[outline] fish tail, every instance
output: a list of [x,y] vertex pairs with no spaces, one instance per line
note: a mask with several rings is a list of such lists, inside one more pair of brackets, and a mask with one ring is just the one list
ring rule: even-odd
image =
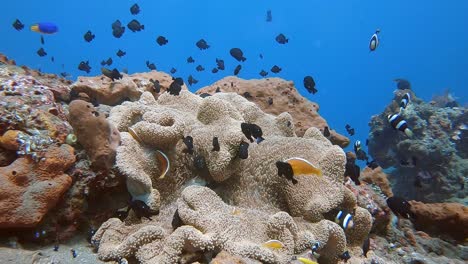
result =
[[406,131],[404,131],[407,136],[411,138],[412,136],[413,138],[413,134],[412,129],[411,131],[408,127],[407,129],[404,130]]
[[30,27],[31,31],[38,32],[40,32],[39,28],[37,24],[33,25]]

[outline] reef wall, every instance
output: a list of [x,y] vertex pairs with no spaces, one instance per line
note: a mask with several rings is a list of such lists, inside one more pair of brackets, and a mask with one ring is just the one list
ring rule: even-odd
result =
[[[468,175],[468,149],[466,143],[468,132],[468,113],[464,107],[443,107],[431,102],[424,102],[415,96],[411,90],[397,90],[394,99],[381,114],[373,116],[369,124],[370,128],[369,141],[369,153],[383,169],[391,168],[390,179],[395,194],[406,198],[426,202],[440,202],[449,201],[467,204],[468,188],[465,188]],[[402,97],[408,91],[411,95],[412,99],[407,108],[402,111],[401,115],[407,122],[409,127],[415,135],[410,138],[406,134],[392,128],[388,121],[388,115],[398,113],[400,109],[399,105]]]

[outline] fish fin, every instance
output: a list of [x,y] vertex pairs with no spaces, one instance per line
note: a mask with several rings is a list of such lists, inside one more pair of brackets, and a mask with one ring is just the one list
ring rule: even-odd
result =
[[297,184],[298,182],[296,179],[292,178],[292,182],[293,184]]
[[412,138],[413,137],[413,133],[408,127],[406,130],[405,128],[405,133],[408,137]]
[[265,140],[263,137],[259,137],[256,139],[256,143],[258,144]]

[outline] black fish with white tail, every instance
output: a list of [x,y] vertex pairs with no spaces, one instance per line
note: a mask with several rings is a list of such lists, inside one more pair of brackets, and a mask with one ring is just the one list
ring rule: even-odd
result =
[[386,201],[388,206],[396,216],[401,217],[408,219],[410,218],[414,218],[414,215],[411,210],[411,206],[408,202],[408,201],[401,197],[395,196],[389,198],[388,197]]
[[263,141],[265,139],[261,136],[263,136],[263,133],[261,127],[255,124],[247,123],[241,123],[241,130],[246,137],[252,144],[254,141],[253,137],[254,138],[256,139],[257,144]]
[[335,219],[335,223],[336,223],[341,226],[344,230],[346,230],[353,227],[354,226],[353,217],[351,213],[345,210],[341,210],[336,214]]
[[379,40],[378,35],[380,32],[380,31],[378,28],[373,35],[372,34],[371,39],[369,43],[369,47],[370,51],[375,51],[379,44]]
[[395,129],[405,133],[408,137],[412,137],[413,136],[413,132],[409,128],[407,123],[406,120],[403,119],[400,114],[391,114],[389,115],[388,116],[388,120],[391,126]]

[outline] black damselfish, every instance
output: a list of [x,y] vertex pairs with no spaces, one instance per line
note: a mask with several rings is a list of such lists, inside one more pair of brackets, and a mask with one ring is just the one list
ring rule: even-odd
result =
[[391,197],[389,197],[386,202],[387,202],[388,207],[391,209],[394,214],[400,217],[400,216],[407,219],[412,218],[414,218],[414,215],[411,210],[411,206],[408,202],[408,201],[401,197],[395,196]]
[[183,138],[183,141],[187,148],[187,149],[182,150],[184,151],[182,152],[187,153],[191,155],[193,154],[193,147],[194,149],[193,142],[193,138],[190,136],[185,136],[187,137]]
[[218,139],[218,137],[213,137],[212,143],[213,147],[212,151],[220,151],[220,147]]
[[239,148],[239,155],[238,153],[239,158],[243,159],[247,159],[248,157],[248,151],[249,143],[243,142],[241,142]]
[[132,200],[129,205],[129,209],[130,207],[134,212],[138,219],[139,218],[144,217],[152,221],[151,216],[159,214],[159,211],[154,211],[144,202],[140,200]]

